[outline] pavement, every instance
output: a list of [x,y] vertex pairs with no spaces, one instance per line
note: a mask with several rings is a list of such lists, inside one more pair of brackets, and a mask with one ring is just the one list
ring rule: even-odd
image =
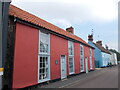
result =
[[82,73],[78,75],[72,76],[68,78],[61,80],[51,83],[46,84],[46,85],[39,86],[36,88],[118,88],[118,66],[112,66],[114,67],[109,67],[97,69],[94,71],[90,71],[90,72],[86,74],[87,73]]

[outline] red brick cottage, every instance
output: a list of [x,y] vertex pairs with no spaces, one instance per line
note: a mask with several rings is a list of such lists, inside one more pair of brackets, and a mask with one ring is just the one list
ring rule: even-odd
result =
[[85,41],[78,37],[74,35],[74,29],[71,27],[66,29],[66,31],[50,23],[35,16],[12,5],[10,5],[9,14],[9,27],[8,36],[7,47],[8,45],[7,52],[7,63],[9,63],[7,68],[5,69],[9,68],[7,74],[9,74],[9,85],[11,84],[12,88],[22,88],[34,85],[48,81],[54,80],[57,79],[61,79],[65,78],[70,75],[74,74],[78,74],[82,72],[87,72],[95,69],[94,66],[94,48],[86,43]]

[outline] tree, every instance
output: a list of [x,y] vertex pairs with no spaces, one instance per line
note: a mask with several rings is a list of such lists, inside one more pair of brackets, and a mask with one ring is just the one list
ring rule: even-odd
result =
[[120,53],[117,51],[113,49],[108,50],[115,53],[116,53],[117,57],[117,61],[120,61]]

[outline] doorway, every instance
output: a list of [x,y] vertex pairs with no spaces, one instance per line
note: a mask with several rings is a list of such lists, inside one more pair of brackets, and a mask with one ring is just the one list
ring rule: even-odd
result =
[[67,77],[66,72],[66,56],[65,55],[61,55],[61,79],[63,79]]

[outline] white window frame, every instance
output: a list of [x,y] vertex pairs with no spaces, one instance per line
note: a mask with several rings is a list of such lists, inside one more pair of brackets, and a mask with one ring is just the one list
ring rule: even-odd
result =
[[[45,32],[41,32],[39,29],[39,37],[38,41],[39,39],[38,48],[38,83],[42,83],[43,82],[51,80],[50,79],[50,34],[48,34],[48,40],[49,38],[48,43],[48,53],[46,53],[40,52],[40,43],[41,35],[40,34]],[[40,57],[48,57],[48,78],[41,80],[39,79],[40,73],[39,71],[40,67]]]
[[[69,70],[69,75],[74,74],[74,58],[73,56],[69,56],[68,61],[69,59],[70,58],[72,58],[73,60],[73,72],[70,72],[70,67]],[[69,63],[70,62],[68,62],[68,63]]]
[[[74,70],[75,72],[74,67],[74,42],[70,41],[68,41],[68,66],[69,64],[69,58],[73,58],[73,72],[70,72],[70,67],[69,70],[69,75],[74,74]],[[71,51],[73,51],[73,55],[70,55],[69,52],[69,44],[72,43],[73,50]]]
[[94,68],[92,66],[92,49],[90,47],[90,69]]
[[[84,72],[85,71],[84,64],[85,64],[84,59],[84,49],[83,45],[80,44],[80,72]],[[83,70],[81,70],[81,57],[83,60]],[[81,55],[81,48],[82,46],[83,53],[82,57]]]
[[[74,43],[72,41],[68,41],[68,55],[70,56],[74,56]],[[69,52],[69,44],[72,43],[73,50],[72,54],[73,52],[73,55],[70,55]]]
[[[42,32],[39,30],[39,49],[38,53],[44,55],[50,55],[50,34]],[[40,52],[40,43],[41,33],[46,34],[48,34],[48,39],[49,37],[48,43],[49,47],[48,45],[48,53]]]

